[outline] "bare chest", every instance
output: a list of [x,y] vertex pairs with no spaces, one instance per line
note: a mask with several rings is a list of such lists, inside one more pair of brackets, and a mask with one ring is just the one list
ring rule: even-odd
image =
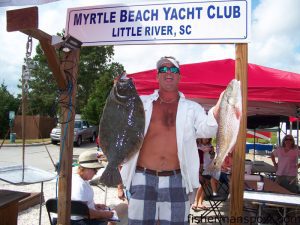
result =
[[178,104],[178,102],[177,102],[170,104],[164,103],[154,102],[152,115],[151,118],[151,124],[156,125],[158,125],[167,128],[171,128],[176,126],[176,119]]

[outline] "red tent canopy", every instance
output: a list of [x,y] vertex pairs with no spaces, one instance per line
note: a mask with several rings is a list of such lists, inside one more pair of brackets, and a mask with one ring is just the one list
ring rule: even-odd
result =
[[[297,107],[300,107],[300,74],[293,73],[270,68],[248,63],[248,115],[278,115],[295,116]],[[226,87],[229,82],[234,78],[235,70],[235,61],[231,59],[220,60],[205,62],[181,65],[181,72],[182,78],[178,89],[183,92],[187,98],[193,99],[201,104],[207,109],[214,105],[220,94]],[[151,70],[130,74],[134,81],[139,94],[149,94],[159,87],[156,79],[157,71],[155,69]]]

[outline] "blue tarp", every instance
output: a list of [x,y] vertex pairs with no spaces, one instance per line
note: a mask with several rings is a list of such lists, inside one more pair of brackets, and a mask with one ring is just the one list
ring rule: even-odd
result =
[[247,143],[246,146],[246,153],[249,153],[249,150],[252,149],[256,150],[257,151],[270,151],[270,153],[273,149],[273,145],[269,144],[260,144],[256,143],[254,147],[254,143]]

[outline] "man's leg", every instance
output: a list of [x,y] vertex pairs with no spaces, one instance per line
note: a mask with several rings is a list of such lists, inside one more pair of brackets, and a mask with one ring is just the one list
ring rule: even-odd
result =
[[156,207],[157,197],[158,177],[153,175],[145,174],[141,172],[136,172],[133,178],[130,190],[131,197],[130,198],[128,208],[128,225],[155,225],[157,218]]
[[176,174],[176,175],[164,177],[159,177],[158,204],[158,214],[160,225],[188,225],[188,215],[190,211],[190,204],[188,196],[186,193],[186,190],[181,174]]

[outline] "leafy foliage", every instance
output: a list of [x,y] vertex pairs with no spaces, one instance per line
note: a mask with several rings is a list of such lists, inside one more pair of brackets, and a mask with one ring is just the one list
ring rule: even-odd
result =
[[7,86],[5,86],[4,82],[3,82],[0,87],[0,125],[1,123],[0,130],[0,137],[3,138],[4,138],[9,128],[9,111],[15,111],[16,115],[17,113],[19,104],[20,104],[19,100],[12,95],[11,95],[7,89]]
[[78,82],[78,86],[77,91],[78,93],[76,101],[77,108],[76,111],[77,113],[81,113],[83,109],[87,102],[90,95],[93,90],[94,82],[101,77],[101,75],[105,73],[105,71],[109,70],[111,59],[114,53],[113,46],[103,46],[99,47],[82,47],[80,54],[80,58]]
[[89,124],[98,124],[102,114],[104,106],[105,106],[106,99],[113,85],[113,81],[115,77],[121,74],[124,70],[123,66],[117,63],[113,63],[108,70],[103,73],[100,77],[94,84],[93,90],[89,97],[87,103],[82,112],[83,117],[88,120]]
[[[31,80],[29,81],[28,108],[28,113],[34,115],[38,114],[53,117],[57,116],[59,108],[58,104],[59,98],[59,91],[55,80],[48,66],[47,60],[39,43],[36,49],[36,54],[33,58],[34,68],[31,72]],[[93,90],[94,84],[95,81],[100,79],[101,76],[111,69],[111,60],[114,53],[113,46],[102,46],[100,47],[84,47],[81,49],[77,84],[76,107],[76,113],[81,114],[83,109],[88,101],[90,95]]]
[[30,90],[28,94],[28,113],[32,115],[46,115],[51,117],[55,117],[57,113],[56,109],[58,104],[56,104],[58,96],[57,87],[55,80],[48,66],[47,60],[39,44],[36,49],[36,55],[33,57],[34,67],[31,72],[31,79],[29,83]]

